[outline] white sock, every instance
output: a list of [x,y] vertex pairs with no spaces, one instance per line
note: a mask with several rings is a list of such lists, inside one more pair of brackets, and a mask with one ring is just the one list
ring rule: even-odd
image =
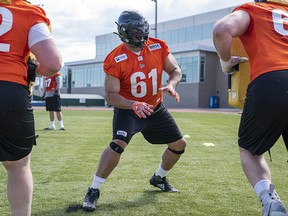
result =
[[[254,187],[254,191],[255,191],[258,197],[262,202],[263,204],[270,200],[271,198],[271,197],[268,192],[270,189],[271,182],[268,180],[260,180],[262,181],[257,182]],[[263,191],[267,191],[266,193]]]
[[169,172],[169,170],[164,170],[161,166],[161,164],[160,164],[158,169],[155,174],[156,176],[160,176],[162,178],[166,176]]
[[50,121],[50,126],[48,127],[52,128],[55,128],[55,122],[54,121]]
[[59,123],[59,128],[64,128],[64,125],[63,120],[60,120]]
[[96,189],[100,188],[100,186],[104,183],[106,179],[104,179],[95,175],[94,176],[93,181],[91,185],[91,188],[95,188]]

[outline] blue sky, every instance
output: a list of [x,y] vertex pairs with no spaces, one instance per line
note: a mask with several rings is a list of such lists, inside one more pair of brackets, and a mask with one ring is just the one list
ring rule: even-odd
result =
[[[34,4],[42,4],[46,12],[52,23],[53,35],[62,55],[64,62],[92,59],[95,58],[95,36],[110,33],[116,30],[116,26],[115,22],[122,11],[129,9],[136,9],[142,12],[150,24],[155,24],[155,2],[151,0],[124,0],[120,1],[114,0],[29,0]],[[158,12],[158,22],[166,21],[224,8],[236,6],[253,0],[157,0]]]

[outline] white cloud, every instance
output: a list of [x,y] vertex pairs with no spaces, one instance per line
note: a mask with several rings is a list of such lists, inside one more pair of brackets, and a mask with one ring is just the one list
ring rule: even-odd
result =
[[[99,0],[47,0],[31,0],[31,3],[36,4],[44,4],[44,8],[52,24],[53,34],[57,44],[62,54],[64,62],[74,61],[95,58],[95,36],[112,32],[116,30],[116,26],[115,22],[123,10],[134,9],[141,11],[151,25],[155,23],[155,3],[151,0],[123,0],[125,1],[107,0],[103,1]],[[157,0],[158,11],[157,16],[159,22],[170,20],[228,7],[230,7],[247,2],[248,0],[190,0]]]

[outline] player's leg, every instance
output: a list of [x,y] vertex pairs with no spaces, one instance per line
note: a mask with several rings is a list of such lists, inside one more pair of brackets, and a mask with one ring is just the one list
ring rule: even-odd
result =
[[168,146],[164,152],[162,156],[162,160],[161,167],[165,170],[170,170],[177,162],[180,158],[181,156],[184,152],[186,146],[186,142],[184,138],[181,138],[175,142],[168,144]]
[[[276,192],[275,187],[271,182],[271,173],[263,154],[273,146],[286,128],[287,121],[288,117],[286,113],[286,108],[288,104],[287,87],[288,77],[286,72],[280,72],[280,71],[262,75],[251,83],[250,84],[247,90],[247,94],[239,128],[238,139],[238,146],[239,144],[241,162],[243,170],[248,180],[254,189],[263,207],[263,215],[286,215],[287,211]],[[274,101],[270,101],[272,97]]]
[[0,138],[0,160],[7,171],[7,194],[9,203],[11,207],[13,216],[19,215],[23,216],[30,215],[31,211],[31,207],[33,186],[33,181],[30,166],[30,154],[34,145],[36,144],[36,140],[33,109],[29,97],[29,93],[26,87],[15,83],[10,82],[0,81],[0,123],[1,121],[0,130],[1,131]]
[[257,156],[259,155],[252,155],[249,151],[244,149],[240,147],[240,156],[242,167],[243,170],[247,178],[253,187],[255,186],[257,182],[264,179],[271,182],[271,175],[270,170],[265,159],[263,155]]
[[97,202],[100,196],[100,188],[105,181],[118,164],[120,160],[121,155],[124,151],[132,137],[135,133],[133,125],[136,125],[132,122],[136,120],[131,113],[134,114],[133,110],[123,110],[114,108],[113,125],[113,139],[112,141],[103,152],[100,158],[99,164],[95,174],[91,185],[88,189],[83,202],[82,207],[85,211],[95,211]]
[[168,146],[165,150],[162,156],[162,161],[154,175],[150,178],[150,184],[161,189],[162,191],[167,192],[178,192],[178,190],[170,185],[166,177],[172,168],[177,162],[180,158],[184,151],[186,144],[185,138],[181,138],[181,139],[175,142],[168,144]]
[[57,111],[56,113],[57,119],[59,123],[59,129],[61,130],[65,130],[65,129],[62,117],[62,112],[61,111]]
[[45,102],[46,100],[46,111],[50,112],[49,113],[49,118],[50,122],[48,127],[46,128],[43,129],[45,130],[54,130],[56,129],[55,124],[54,108],[53,105],[54,107],[54,103],[53,99],[54,101],[53,97],[46,97]]
[[55,124],[55,120],[54,111],[49,111],[50,124],[49,125],[48,129],[53,130],[55,130],[56,129]]
[[61,130],[65,130],[64,124],[63,122],[63,118],[61,106],[61,101],[60,96],[56,96],[55,98],[54,96],[54,111],[56,112],[56,116],[59,123],[59,129]]
[[158,168],[158,169],[150,179],[150,184],[161,189],[162,191],[167,192],[174,192],[179,191],[172,187],[168,182],[166,178],[169,172],[179,159],[184,152],[186,146],[186,142],[181,133],[175,121],[163,104],[160,104],[156,109],[153,117],[150,121],[151,125],[148,126],[142,133],[146,140],[154,144],[168,144],[167,148],[164,151],[162,155],[162,161]]
[[104,151],[102,154],[100,159],[98,168],[95,175],[101,178],[106,179],[118,164],[120,160],[121,154],[123,152],[127,145],[127,143],[123,141],[119,140],[113,140],[110,144]]
[[8,175],[7,188],[7,194],[9,202],[12,212],[12,216],[30,216],[31,214],[32,195],[33,189],[33,182],[32,173],[30,167],[30,153],[29,155],[17,161],[8,161],[2,162],[7,171]]

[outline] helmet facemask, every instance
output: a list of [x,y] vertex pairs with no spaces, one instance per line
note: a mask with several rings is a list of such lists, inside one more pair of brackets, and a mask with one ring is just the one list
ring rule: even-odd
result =
[[144,44],[148,39],[149,31],[149,25],[147,21],[142,15],[140,12],[136,11],[124,11],[120,16],[117,23],[116,21],[118,32],[113,32],[116,34],[120,37],[121,41],[122,41],[129,44],[139,48],[143,48]]
[[149,28],[148,22],[143,25],[135,25],[131,24],[123,25],[119,25],[116,21],[116,23],[118,26],[118,34],[117,34],[121,39],[124,42],[135,46],[141,48],[144,46],[144,42],[148,40]]

